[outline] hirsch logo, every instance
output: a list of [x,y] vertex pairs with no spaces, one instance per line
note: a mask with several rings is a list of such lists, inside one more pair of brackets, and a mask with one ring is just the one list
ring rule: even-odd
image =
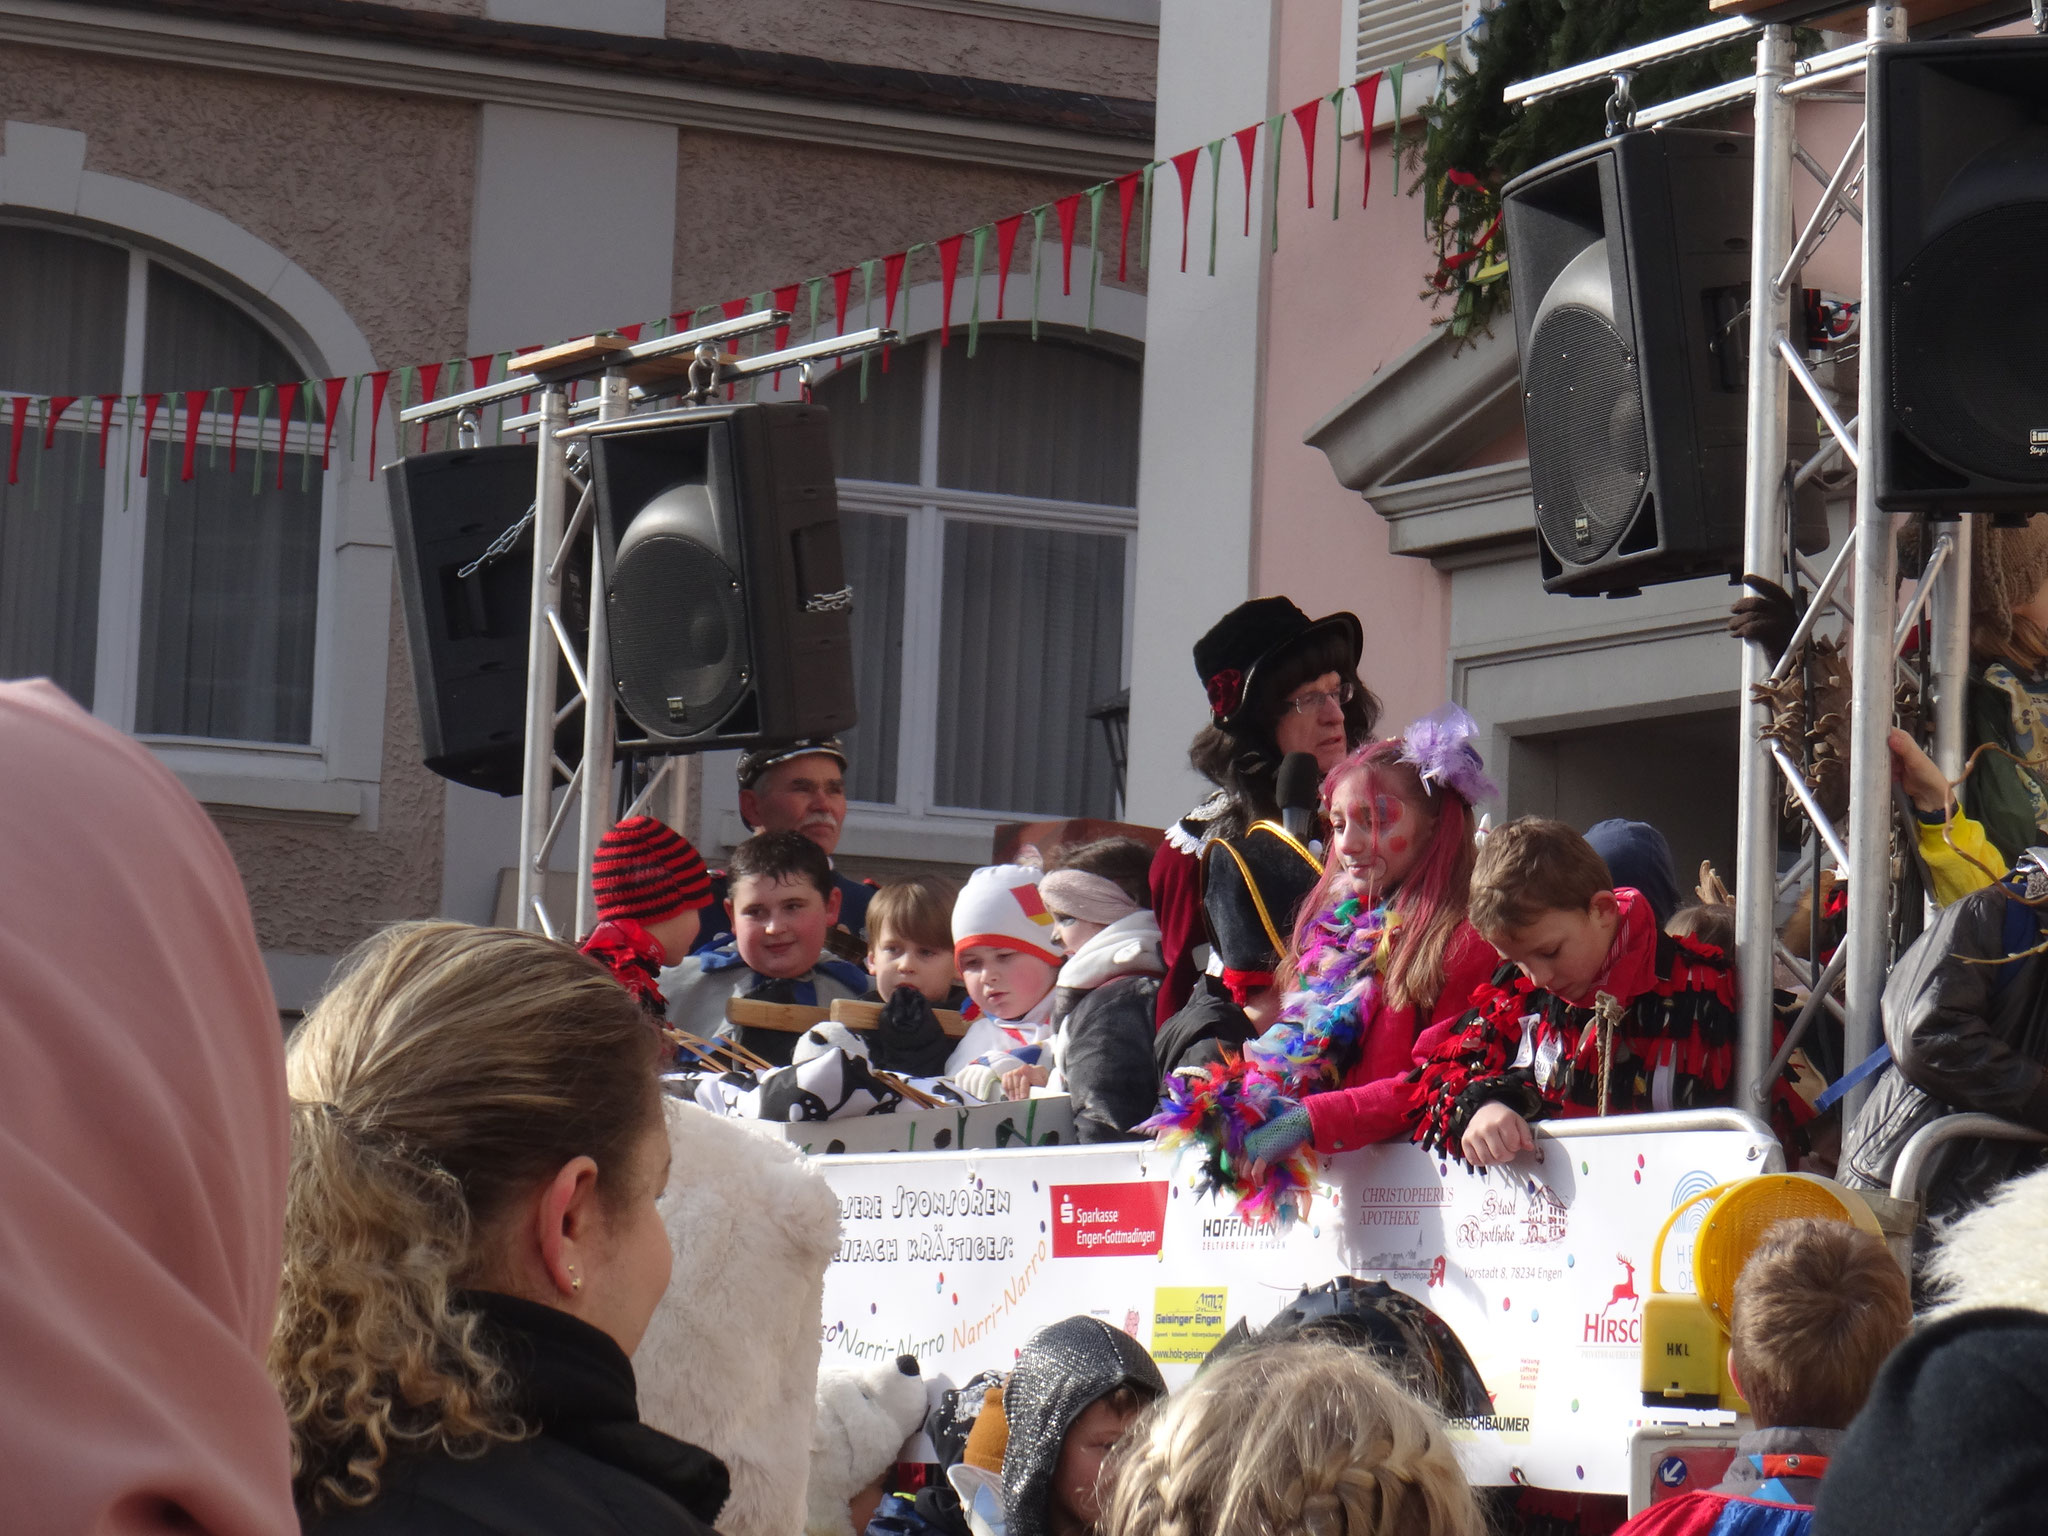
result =
[[1599,1311],[1583,1314],[1582,1345],[1602,1345],[1639,1346],[1641,1342],[1640,1296],[1635,1284],[1637,1266],[1623,1254],[1616,1254],[1616,1260],[1625,1272],[1624,1278],[1614,1285],[1610,1298]]

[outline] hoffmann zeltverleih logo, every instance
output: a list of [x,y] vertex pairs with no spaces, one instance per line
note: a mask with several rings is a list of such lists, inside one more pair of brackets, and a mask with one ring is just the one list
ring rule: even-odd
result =
[[1058,1258],[1156,1255],[1161,1251],[1169,1185],[1163,1181],[1050,1186],[1049,1193],[1052,1210],[1052,1256]]

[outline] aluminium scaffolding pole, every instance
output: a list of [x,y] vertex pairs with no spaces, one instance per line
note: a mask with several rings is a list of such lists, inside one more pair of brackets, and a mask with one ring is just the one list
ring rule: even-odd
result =
[[[1757,44],[1755,74],[1749,354],[1743,570],[1776,577],[1783,571],[1789,514],[1785,487],[1790,377],[1777,349],[1790,324],[1791,296],[1787,276],[1794,236],[1791,177],[1795,103],[1782,90],[1794,73],[1794,39],[1789,26],[1767,26]],[[1776,928],[1779,768],[1768,736],[1772,710],[1754,691],[1773,674],[1775,663],[1760,640],[1743,643],[1740,675],[1743,742],[1738,773],[1736,900],[1736,949],[1743,980],[1737,1068],[1738,1107],[1763,1117],[1770,1099],[1766,1073],[1772,1054],[1772,975]]]
[[568,482],[567,445],[558,432],[567,422],[566,386],[553,382],[542,389],[540,402],[528,653],[517,924],[528,931],[552,932],[545,905],[545,877],[549,851],[559,827],[550,819],[556,771],[556,639],[548,618],[561,607],[564,567],[559,550],[565,528]]
[[[1897,554],[1891,515],[1878,505],[1876,479],[1867,473],[1868,457],[1863,455],[1856,482],[1857,553],[1853,604],[1859,620],[1853,628],[1848,851],[1850,858],[1843,1065],[1850,1071],[1872,1054],[1882,1037],[1880,1003],[1889,968],[1893,895],[1891,841],[1893,814],[1888,736],[1894,720],[1896,649],[1891,619],[1896,603]],[[1886,191],[1877,136],[1868,135],[1861,227],[1863,287],[1860,323],[1859,396],[1865,423],[1874,420],[1873,405],[1890,385],[1885,292],[1870,276],[1878,270]],[[1889,0],[1879,0],[1868,9],[1868,44],[1905,40],[1905,9]],[[1869,1090],[1868,1080],[1851,1089],[1844,1101],[1844,1125],[1851,1121]]]

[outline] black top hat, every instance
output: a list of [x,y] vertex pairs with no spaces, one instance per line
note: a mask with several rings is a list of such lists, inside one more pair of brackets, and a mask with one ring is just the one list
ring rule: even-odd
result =
[[1322,867],[1308,849],[1271,821],[1259,821],[1239,839],[1212,838],[1206,847],[1204,907],[1216,955],[1227,972],[1271,974],[1293,930],[1299,909],[1322,874]]
[[1214,723],[1225,731],[1237,728],[1245,718],[1261,669],[1312,637],[1334,631],[1347,641],[1351,658],[1349,671],[1355,672],[1363,649],[1362,625],[1354,614],[1341,611],[1313,621],[1287,597],[1277,596],[1246,601],[1226,614],[1193,646],[1194,663],[1209,699]]

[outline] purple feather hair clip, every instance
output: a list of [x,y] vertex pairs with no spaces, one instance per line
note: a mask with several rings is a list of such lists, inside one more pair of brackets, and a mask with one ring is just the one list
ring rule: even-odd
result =
[[1424,784],[1435,789],[1449,788],[1472,806],[1498,797],[1498,789],[1484,774],[1482,757],[1470,743],[1480,733],[1477,724],[1467,712],[1455,703],[1448,703],[1411,724],[1403,736],[1401,760],[1415,767]]

